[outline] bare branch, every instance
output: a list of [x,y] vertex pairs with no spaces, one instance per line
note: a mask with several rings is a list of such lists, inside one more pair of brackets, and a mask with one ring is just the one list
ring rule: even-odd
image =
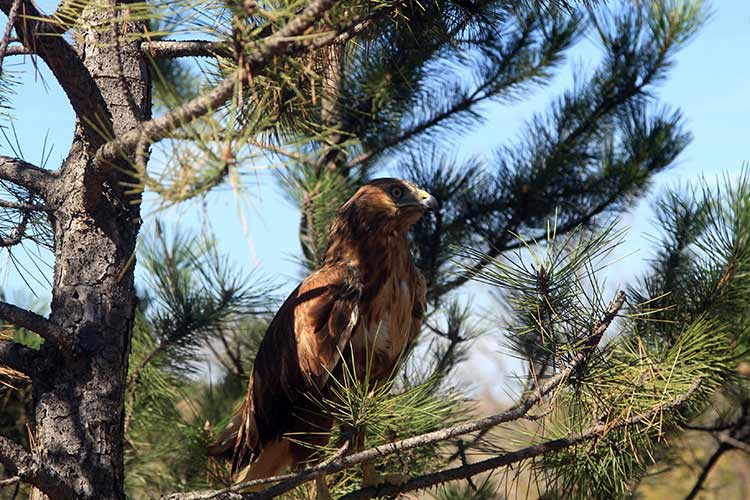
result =
[[[236,70],[210,91],[187,102],[181,106],[157,118],[143,123],[141,127],[125,134],[103,146],[97,154],[96,159],[99,168],[106,171],[119,153],[132,150],[138,145],[143,143],[147,146],[169,136],[170,132],[193,121],[215,110],[231,98],[237,86],[242,84],[243,76],[249,73],[256,73],[263,68],[275,57],[301,50],[309,46],[309,41],[296,38],[309,28],[336,4],[336,0],[313,0],[310,4],[278,31],[257,43],[254,49],[245,57],[246,67]],[[320,34],[318,44],[332,43],[340,32],[330,31]]]
[[156,41],[146,41],[141,44],[141,48],[144,52],[148,52],[153,58],[203,57],[231,57],[233,53],[230,47],[226,44],[221,42],[194,40],[176,41],[178,40],[160,40]]
[[730,434],[725,432],[718,435],[717,438],[719,442],[734,448],[745,452],[750,454],[750,444],[744,442],[736,438]]
[[[370,462],[387,455],[443,441],[523,418],[531,408],[542,402],[542,398],[548,395],[566,381],[574,371],[586,361],[600,341],[603,335],[625,303],[625,295],[620,291],[609,305],[603,316],[592,328],[586,338],[583,347],[564,370],[552,377],[534,393],[508,410],[491,416],[439,430],[374,447],[336,460],[309,468],[299,473],[289,474],[240,483],[224,490],[203,492],[179,493],[168,496],[165,500],[195,500],[249,498],[255,500],[262,500],[274,498],[302,484],[327,474],[334,473],[360,463]],[[279,483],[263,491],[250,495],[239,496],[234,493],[250,487],[275,482]]]
[[51,183],[56,177],[54,173],[38,167],[20,159],[4,156],[0,156],[0,180],[5,180],[23,187],[32,192],[45,196],[51,188]]
[[4,340],[0,342],[0,366],[6,366],[16,371],[30,376],[36,356],[36,351],[20,344],[16,342]]
[[58,474],[37,457],[23,449],[22,447],[8,439],[0,436],[0,461],[12,475],[17,476],[21,481],[32,485],[53,499],[57,500],[82,498]]
[[701,383],[699,378],[693,384],[687,392],[666,403],[659,405],[644,413],[622,421],[615,425],[609,425],[597,423],[584,432],[537,444],[500,456],[478,462],[428,474],[413,478],[401,485],[386,484],[360,489],[343,496],[339,500],[358,500],[384,496],[392,497],[405,492],[426,488],[454,480],[463,479],[491,470],[542,455],[550,452],[567,448],[589,441],[595,440],[615,429],[647,422],[655,418],[659,418],[662,413],[676,409],[683,405],[692,395]]
[[0,319],[38,334],[38,335],[60,347],[67,348],[70,344],[64,338],[60,329],[46,318],[30,311],[5,302],[0,302]]

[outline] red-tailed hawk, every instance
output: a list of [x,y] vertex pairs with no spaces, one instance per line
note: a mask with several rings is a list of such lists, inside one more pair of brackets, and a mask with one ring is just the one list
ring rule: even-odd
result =
[[[339,376],[341,358],[353,361],[357,374],[365,374],[366,358],[370,360],[370,378],[376,382],[392,374],[403,353],[408,350],[419,332],[425,304],[425,282],[411,260],[407,236],[409,227],[421,218],[425,211],[437,209],[436,199],[411,183],[400,179],[386,178],[372,181],[359,189],[340,209],[332,224],[322,267],[305,278],[285,301],[271,322],[257,353],[245,400],[210,451],[211,455],[232,457],[232,471],[236,482],[273,476],[283,468],[295,466],[309,459],[314,450],[311,446],[326,444],[333,422],[316,408],[305,394],[313,391],[325,394],[329,378]],[[293,440],[285,439],[284,435],[293,435]]]

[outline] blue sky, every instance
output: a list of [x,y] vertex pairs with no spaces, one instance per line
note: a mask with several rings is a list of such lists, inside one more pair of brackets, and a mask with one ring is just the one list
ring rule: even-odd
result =
[[[721,0],[713,3],[713,16],[694,40],[678,54],[674,68],[656,93],[661,103],[682,109],[688,129],[695,135],[694,140],[671,170],[658,176],[650,196],[629,213],[623,215],[623,222],[632,227],[622,254],[631,254],[615,266],[609,279],[614,284],[629,280],[651,253],[646,235],[653,232],[651,204],[655,195],[665,188],[704,176],[710,179],[725,172],[736,175],[748,157],[748,130],[745,124],[750,113],[750,100],[747,95],[750,84],[750,4],[747,0]],[[300,252],[297,237],[297,212],[282,195],[269,171],[258,171],[241,199],[236,199],[228,189],[215,193],[204,202],[206,218],[215,231],[221,247],[239,267],[249,270],[257,265],[277,279],[282,290],[290,290],[295,284],[301,273],[293,258]],[[72,111],[63,94],[47,70],[40,64],[40,73],[35,73],[27,58],[6,58],[6,69],[23,70],[22,82],[11,102],[15,112],[15,126],[25,158],[32,163],[40,163],[45,133],[48,145],[55,146],[46,167],[57,168],[70,145],[73,127]],[[570,52],[568,61],[552,84],[533,93],[531,98],[512,106],[488,105],[481,108],[486,123],[454,144],[452,153],[459,156],[486,153],[516,136],[533,112],[543,111],[550,99],[568,87],[572,81],[572,67],[594,69],[598,51],[593,43],[585,42]],[[9,292],[11,301],[28,294],[18,273],[9,267],[6,254],[0,250],[0,288]],[[196,201],[159,215],[167,221],[197,228],[201,225],[199,205]],[[3,142],[0,154],[13,155],[7,145]],[[48,271],[32,273],[43,282],[43,274],[52,275]],[[45,288],[35,287],[41,297],[49,294]],[[41,6],[49,12],[54,4],[43,2]],[[151,226],[147,207],[146,228]]]

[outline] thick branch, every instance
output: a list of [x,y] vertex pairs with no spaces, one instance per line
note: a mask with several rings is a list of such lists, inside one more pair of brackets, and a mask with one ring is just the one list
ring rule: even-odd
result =
[[5,366],[14,370],[30,376],[32,371],[36,355],[36,351],[13,341],[0,341],[0,366]]
[[646,422],[658,417],[664,412],[673,410],[681,406],[689,399],[701,383],[698,379],[686,393],[664,404],[659,405],[644,413],[620,422],[616,425],[596,424],[581,434],[573,434],[566,437],[548,441],[527,447],[520,450],[475,463],[436,472],[413,478],[401,485],[386,484],[360,489],[343,496],[339,500],[358,500],[379,497],[393,497],[401,493],[426,488],[451,481],[470,477],[484,472],[532,458],[554,451],[565,449],[579,444],[597,439],[613,430]]
[[[170,132],[216,110],[231,98],[237,86],[242,84],[243,75],[254,74],[261,70],[274,58],[307,47],[309,41],[297,39],[336,4],[336,0],[313,0],[302,12],[293,18],[280,30],[259,42],[245,57],[246,66],[236,70],[209,92],[193,99],[164,115],[144,123],[141,127],[125,134],[101,148],[97,154],[99,168],[106,170],[113,159],[121,152],[134,150],[138,146],[148,145],[169,136]],[[339,33],[334,31],[321,34],[319,38],[332,42]]]
[[14,183],[42,196],[46,195],[50,188],[55,175],[51,172],[33,165],[20,159],[4,156],[0,156],[0,180],[5,180]]
[[491,416],[439,430],[385,444],[326,463],[317,465],[299,473],[254,480],[238,484],[224,490],[208,492],[176,493],[165,498],[169,500],[198,500],[217,499],[228,500],[242,497],[234,493],[252,486],[277,482],[279,483],[261,492],[243,497],[258,500],[274,498],[304,483],[325,475],[343,470],[357,464],[372,461],[387,455],[435,443],[446,441],[453,438],[523,418],[531,408],[542,402],[543,398],[563,384],[573,372],[587,360],[609,326],[625,303],[625,295],[620,291],[610,304],[602,317],[593,327],[587,336],[584,346],[565,369],[551,378],[532,395],[508,410]]
[[35,313],[8,303],[0,302],[0,319],[38,334],[42,337],[58,346],[66,347],[68,344],[63,337],[61,330],[55,325],[47,319]]
[[20,446],[4,437],[0,437],[0,461],[12,475],[17,476],[22,481],[32,485],[55,500],[82,498],[56,473],[35,456],[25,450]]
[[[15,31],[19,40],[27,51],[39,55],[46,63],[65,92],[75,112],[89,132],[90,140],[101,141],[101,134],[111,134],[111,121],[110,114],[95,82],[74,49],[60,34],[66,29],[57,21],[41,12],[32,0],[21,0],[20,13],[14,25]],[[13,6],[13,0],[0,0],[0,9],[8,16]],[[8,54],[13,53],[15,48],[8,48]],[[76,2],[81,5],[86,5],[86,2]]]

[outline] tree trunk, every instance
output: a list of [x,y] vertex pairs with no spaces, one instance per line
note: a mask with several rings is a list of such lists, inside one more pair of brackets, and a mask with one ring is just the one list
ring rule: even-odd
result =
[[[43,460],[69,481],[80,496],[101,499],[124,499],[123,430],[124,394],[136,299],[133,276],[135,244],[140,226],[138,196],[127,194],[122,182],[127,179],[124,172],[130,165],[125,160],[114,169],[117,173],[103,180],[95,171],[93,160],[96,150],[107,138],[101,136],[97,117],[79,117],[69,155],[61,168],[52,197],[55,263],[50,320],[61,327],[71,347],[68,354],[52,345],[43,344],[43,365],[38,367],[33,389],[35,420],[33,447]],[[138,40],[115,39],[113,31],[103,31],[77,31],[76,50],[93,77],[97,87],[107,106],[114,134],[119,135],[138,126],[139,122],[150,117],[150,82],[148,68],[141,54]],[[81,26],[93,26],[113,13],[99,9],[83,11]],[[142,25],[123,24],[121,30],[142,30]],[[41,492],[35,490],[31,498],[46,498]]]

